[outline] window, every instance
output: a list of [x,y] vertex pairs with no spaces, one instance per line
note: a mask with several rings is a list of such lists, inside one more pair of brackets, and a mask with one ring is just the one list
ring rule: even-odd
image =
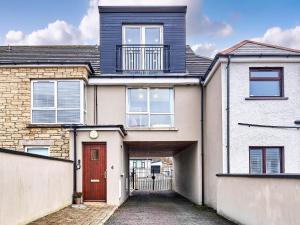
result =
[[153,45],[157,44],[155,45],[163,44],[163,27],[160,25],[124,25],[123,28],[123,44],[134,45],[149,45],[147,44]]
[[163,27],[159,25],[123,25],[123,38],[122,59],[123,70],[146,71],[157,71],[163,70],[164,47],[163,44]]
[[250,68],[250,97],[283,97],[283,68]]
[[133,168],[137,168],[137,161],[133,161]]
[[145,161],[142,161],[141,164],[141,168],[145,168]]
[[127,91],[127,126],[133,128],[143,128],[168,127],[173,127],[174,113],[174,99],[173,88],[129,88]]
[[25,148],[25,152],[29,153],[34,154],[45,156],[49,156],[49,147],[43,146],[28,146],[26,147]]
[[91,160],[96,161],[94,160],[99,160],[99,150],[97,149],[92,149],[91,152]]
[[82,123],[83,117],[83,81],[77,81],[64,80],[60,81],[32,81],[32,124],[75,124]]
[[250,147],[250,173],[253,174],[261,174],[265,173],[269,174],[276,173],[283,173],[284,169],[283,164],[283,148],[281,147]]

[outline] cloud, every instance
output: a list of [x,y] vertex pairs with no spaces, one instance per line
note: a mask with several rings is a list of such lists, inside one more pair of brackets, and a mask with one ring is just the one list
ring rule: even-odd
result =
[[98,4],[98,0],[90,0],[89,7],[86,14],[82,19],[79,26],[79,29],[84,40],[98,40],[99,38],[99,17]]
[[10,30],[6,35],[6,44],[23,45],[32,45],[55,44],[77,44],[81,42],[81,33],[77,29],[63,21],[58,20],[49,24],[46,28],[38,30],[26,35],[21,31],[16,31]]
[[258,37],[253,39],[253,40],[261,42],[273,44],[287,47],[292,48],[300,49],[300,26],[297,26],[293,28],[285,29],[285,30],[279,27],[274,27],[270,28],[266,31],[262,37]]
[[187,5],[188,8],[187,13],[187,35],[197,35],[206,34],[214,36],[223,37],[228,36],[233,33],[233,28],[228,24],[224,22],[214,21],[202,14],[201,5],[202,0],[163,0],[159,1],[155,0],[142,0],[144,1],[138,0],[101,0],[99,5],[107,6],[112,5],[116,6],[121,5],[136,6],[148,5],[146,6],[165,5]]
[[62,20],[57,20],[48,24],[45,28],[34,31],[28,34],[25,34],[21,31],[10,30],[6,33],[4,43],[14,45],[27,45],[62,44],[85,44],[90,42],[94,43],[98,43],[99,31],[98,0],[90,0],[89,8],[78,26],[74,26]]
[[[206,34],[221,37],[225,37],[230,35],[233,33],[233,29],[230,25],[223,22],[218,22],[210,20],[211,19],[206,16],[204,16],[198,15],[199,18],[193,18],[189,20],[188,31],[191,35],[204,34]],[[191,17],[195,17],[193,14]]]
[[[99,39],[99,17],[98,8],[99,0],[89,0],[89,6],[79,25],[75,26],[62,20],[57,20],[48,24],[47,27],[26,34],[21,31],[11,30],[6,33],[4,44],[21,45],[31,45],[54,44],[77,44],[98,43]],[[228,24],[223,22],[214,21],[201,13],[201,0],[164,0],[160,1],[154,0],[101,0],[101,5],[126,5],[130,6],[153,5],[188,5],[187,24],[187,31],[188,35],[198,35],[205,34],[213,36],[224,37],[230,35],[233,31],[232,27]]]
[[218,52],[218,50],[215,44],[213,43],[201,43],[199,44],[193,45],[192,48],[193,50],[197,55],[209,57],[213,58]]

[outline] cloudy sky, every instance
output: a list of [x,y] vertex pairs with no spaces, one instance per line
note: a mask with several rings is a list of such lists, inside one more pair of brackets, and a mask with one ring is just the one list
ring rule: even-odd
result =
[[[187,26],[187,41],[198,54],[212,57],[215,53],[224,49],[244,39],[252,39],[269,43],[282,45],[288,47],[300,49],[300,0],[100,0],[100,4],[105,5],[155,5],[159,4],[168,5],[180,5],[184,4],[188,5]],[[32,45],[55,44],[98,44],[99,39],[98,0],[53,0],[49,1],[35,0],[8,0],[10,1],[1,0],[0,17],[0,45]]]

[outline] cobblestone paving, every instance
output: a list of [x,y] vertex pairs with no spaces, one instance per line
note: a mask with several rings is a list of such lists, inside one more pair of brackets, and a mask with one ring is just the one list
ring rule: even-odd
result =
[[215,212],[210,209],[198,207],[182,197],[172,192],[161,192],[157,193],[145,192],[136,192],[126,203],[122,205],[104,225],[234,225],[234,224],[217,215]]
[[30,225],[100,225],[104,223],[113,212],[115,209],[115,207],[102,203],[86,203],[86,208],[82,209],[67,207],[59,211],[42,218],[29,224]]

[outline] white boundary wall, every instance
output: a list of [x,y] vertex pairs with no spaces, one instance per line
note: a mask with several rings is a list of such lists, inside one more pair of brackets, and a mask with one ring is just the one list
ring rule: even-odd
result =
[[253,176],[249,175],[239,176],[230,176],[232,175],[218,177],[217,206],[217,213],[240,224],[251,225],[298,225],[300,220],[300,215],[299,211],[300,203],[300,175],[286,175],[272,176]]
[[0,224],[7,225],[25,224],[53,212],[72,204],[73,182],[73,163],[70,161],[61,161],[29,156],[25,153],[21,154],[15,154],[3,152],[0,149]]

